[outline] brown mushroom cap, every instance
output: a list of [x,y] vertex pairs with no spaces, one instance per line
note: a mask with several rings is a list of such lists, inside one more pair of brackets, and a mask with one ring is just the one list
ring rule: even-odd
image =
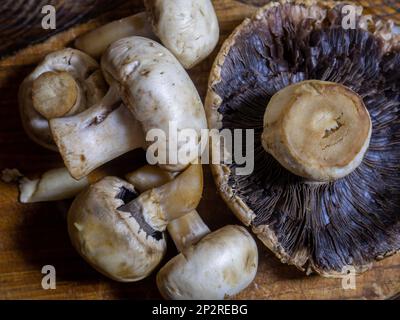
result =
[[[302,270],[315,271],[327,277],[342,274],[345,266],[353,266],[359,272],[368,269],[373,261],[386,257],[400,250],[400,73],[400,44],[399,37],[390,32],[390,23],[373,20],[365,31],[366,20],[365,16],[358,16],[356,29],[342,29],[342,2],[292,1],[279,3],[274,2],[260,9],[252,19],[246,19],[225,42],[215,62],[211,73],[206,101],[206,110],[210,128],[223,129],[255,129],[255,168],[253,174],[241,176],[235,174],[236,164],[221,163],[212,167],[216,183],[222,196],[234,213],[247,225],[251,225],[258,237],[285,263],[292,264]],[[361,96],[373,122],[369,147],[360,165],[349,175],[329,183],[311,184],[282,167],[271,154],[264,151],[261,141],[264,113],[270,99],[275,93],[291,84],[311,79],[341,83]]]

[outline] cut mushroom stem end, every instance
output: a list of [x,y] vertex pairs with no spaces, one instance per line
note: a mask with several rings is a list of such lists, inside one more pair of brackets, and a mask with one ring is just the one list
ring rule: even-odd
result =
[[36,111],[40,113],[44,117],[49,120],[58,117],[65,116],[74,106],[78,97],[78,87],[76,81],[69,73],[63,71],[61,72],[47,72],[43,73],[33,81],[32,94],[33,105]]
[[372,126],[370,117],[361,97],[350,89],[340,84],[316,80],[309,80],[288,86],[276,93],[271,99],[266,109],[264,117],[264,130],[262,136],[262,143],[265,150],[273,156],[286,169],[310,182],[327,182],[341,178],[349,174],[359,166],[368,148],[371,135]]

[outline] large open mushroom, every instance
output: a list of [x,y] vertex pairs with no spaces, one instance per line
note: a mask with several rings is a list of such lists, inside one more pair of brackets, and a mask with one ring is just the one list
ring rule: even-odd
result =
[[266,246],[272,250],[282,262],[290,264],[308,272],[315,271],[325,276],[339,276],[353,266],[358,273],[368,269],[372,262],[396,253],[400,248],[400,76],[400,38],[391,31],[392,23],[358,15],[355,29],[342,28],[342,3],[310,1],[284,1],[271,3],[260,9],[252,19],[246,19],[225,42],[212,68],[206,102],[206,110],[210,128],[222,129],[255,129],[255,170],[249,175],[236,174],[237,163],[223,162],[212,166],[216,183],[225,201],[242,222],[249,225]]

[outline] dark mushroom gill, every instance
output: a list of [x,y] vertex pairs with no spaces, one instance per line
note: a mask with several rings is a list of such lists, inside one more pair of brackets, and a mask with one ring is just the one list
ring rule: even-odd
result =
[[116,197],[118,199],[122,200],[125,204],[120,207],[116,209],[123,212],[130,213],[130,217],[136,220],[140,227],[146,234],[146,238],[149,236],[153,237],[157,241],[162,240],[164,237],[163,233],[154,229],[148,224],[143,215],[143,214],[137,204],[134,200],[139,196],[136,192],[128,189],[124,187],[122,187]]
[[[318,6],[308,9],[303,6],[286,4],[266,10],[262,19],[252,21],[240,30],[221,67],[221,81],[212,88],[223,100],[218,110],[223,116],[223,128],[234,129],[255,128],[255,171],[249,176],[230,175],[228,183],[235,195],[241,198],[257,216],[252,222],[253,226],[268,225],[277,237],[277,252],[283,260],[304,269],[309,266],[322,273],[341,272],[344,266],[362,267],[375,260],[398,251],[400,247],[400,51],[384,53],[381,39],[360,28],[344,30],[341,26],[340,7],[329,9],[325,18]],[[289,84],[308,79],[317,79],[341,83],[349,87],[361,96],[370,113],[373,128],[370,146],[362,163],[353,173],[337,181],[327,184],[308,184],[281,167],[275,159],[264,151],[260,139],[265,109],[272,95]]]

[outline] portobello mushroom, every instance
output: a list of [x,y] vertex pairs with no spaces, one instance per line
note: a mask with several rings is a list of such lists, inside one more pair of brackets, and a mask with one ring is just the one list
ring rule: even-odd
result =
[[253,231],[270,250],[284,263],[290,264],[308,273],[316,272],[324,276],[340,276],[351,267],[358,273],[369,269],[373,262],[400,251],[400,37],[392,31],[393,23],[357,13],[355,28],[346,30],[342,25],[344,3],[313,1],[282,1],[271,3],[261,8],[253,18],[245,20],[224,43],[211,71],[206,102],[206,109],[209,127],[221,130],[254,129],[254,171],[248,175],[238,175],[235,170],[240,166],[235,161],[212,164],[213,175],[220,193],[237,217],[246,225],[250,225]]

